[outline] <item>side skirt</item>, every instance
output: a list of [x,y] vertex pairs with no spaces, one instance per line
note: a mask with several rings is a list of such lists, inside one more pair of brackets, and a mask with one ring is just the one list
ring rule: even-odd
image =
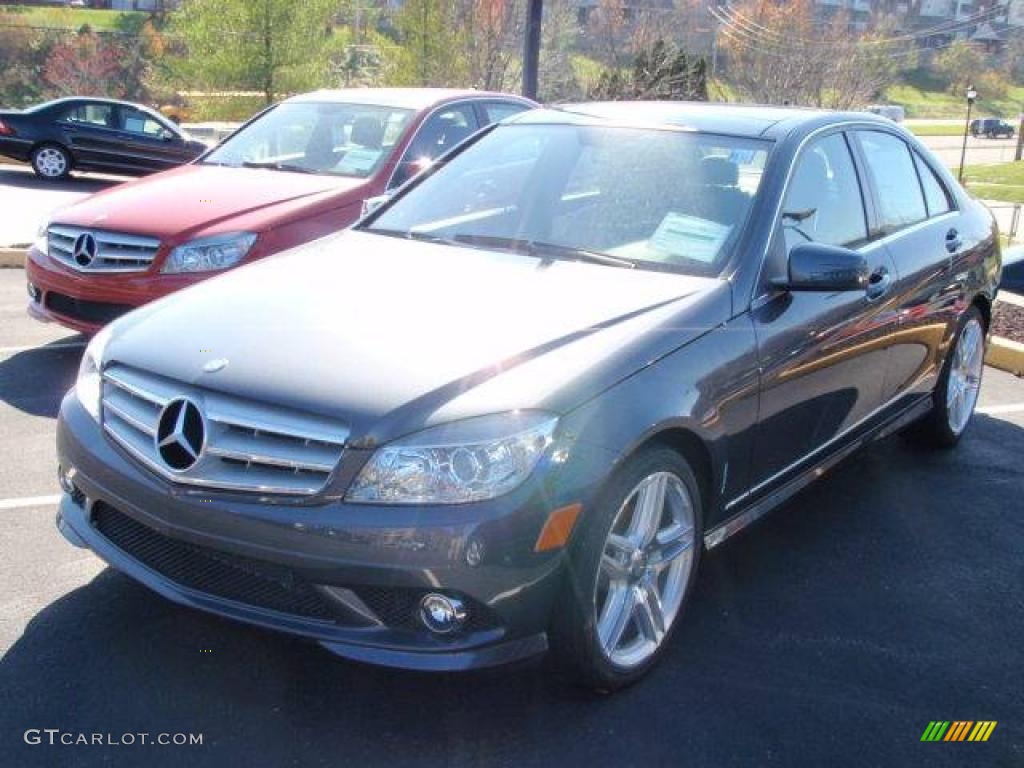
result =
[[704,541],[706,549],[712,549],[780,505],[831,469],[856,450],[872,442],[895,433],[927,414],[931,407],[931,396],[927,395],[891,418],[874,427],[842,443],[824,458],[799,472],[788,480],[784,479],[751,502],[743,509],[705,534]]

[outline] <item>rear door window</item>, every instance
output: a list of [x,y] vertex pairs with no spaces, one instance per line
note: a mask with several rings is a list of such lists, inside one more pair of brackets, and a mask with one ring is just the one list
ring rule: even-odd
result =
[[71,108],[61,116],[63,120],[70,123],[112,128],[116,127],[113,105],[100,103],[86,103],[77,105]]
[[918,153],[914,151],[914,159],[920,179],[926,202],[929,218],[949,212],[952,208],[948,191],[928,164],[922,159]]
[[877,230],[874,234],[884,236],[926,219],[928,214],[922,190],[909,147],[903,140],[891,134],[879,131],[858,131],[857,135],[862,148],[868,172],[876,194],[879,208]]

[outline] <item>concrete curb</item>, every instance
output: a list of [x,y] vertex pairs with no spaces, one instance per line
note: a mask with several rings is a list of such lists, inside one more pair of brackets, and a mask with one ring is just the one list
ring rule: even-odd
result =
[[985,360],[988,365],[1020,376],[1024,375],[1024,344],[1019,343],[999,336],[992,336],[990,341]]
[[28,248],[26,247],[0,247],[0,268],[24,268]]

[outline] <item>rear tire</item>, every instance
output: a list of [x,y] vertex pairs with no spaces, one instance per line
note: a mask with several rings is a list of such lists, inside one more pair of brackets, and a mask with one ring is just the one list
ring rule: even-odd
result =
[[932,411],[912,428],[910,434],[918,443],[937,448],[950,448],[956,445],[969,425],[976,404],[984,367],[985,337],[986,330],[983,317],[977,306],[972,306],[960,320],[954,342],[949,351],[932,397]]
[[703,541],[703,506],[696,478],[687,461],[677,451],[655,445],[636,454],[616,472],[594,507],[585,515],[582,530],[569,550],[565,583],[556,608],[551,630],[553,651],[579,684],[600,691],[616,690],[639,680],[660,658],[682,616],[696,578]]
[[33,150],[30,158],[32,167],[36,175],[41,178],[54,181],[64,179],[70,175],[72,163],[70,153],[58,144],[43,144]]

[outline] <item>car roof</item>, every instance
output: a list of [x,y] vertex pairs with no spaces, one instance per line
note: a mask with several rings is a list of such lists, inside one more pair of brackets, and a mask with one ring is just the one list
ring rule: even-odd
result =
[[83,96],[74,96],[70,97],[64,97],[45,102],[30,108],[28,111],[32,111],[48,109],[59,106],[63,104],[70,104],[86,102],[91,103],[101,103],[122,106],[129,106],[150,111],[148,107],[138,103],[101,97]]
[[454,99],[470,97],[483,98],[497,98],[524,101],[522,98],[514,95],[467,89],[424,88],[351,88],[347,89],[320,90],[291,97],[285,102],[333,102],[380,106],[420,110]]
[[624,126],[668,128],[755,138],[787,133],[795,128],[817,126],[832,121],[838,122],[852,120],[890,125],[891,121],[866,112],[846,113],[810,108],[704,102],[668,101],[597,102],[564,104],[556,107],[531,111],[512,118],[511,122],[526,123],[618,124]]

